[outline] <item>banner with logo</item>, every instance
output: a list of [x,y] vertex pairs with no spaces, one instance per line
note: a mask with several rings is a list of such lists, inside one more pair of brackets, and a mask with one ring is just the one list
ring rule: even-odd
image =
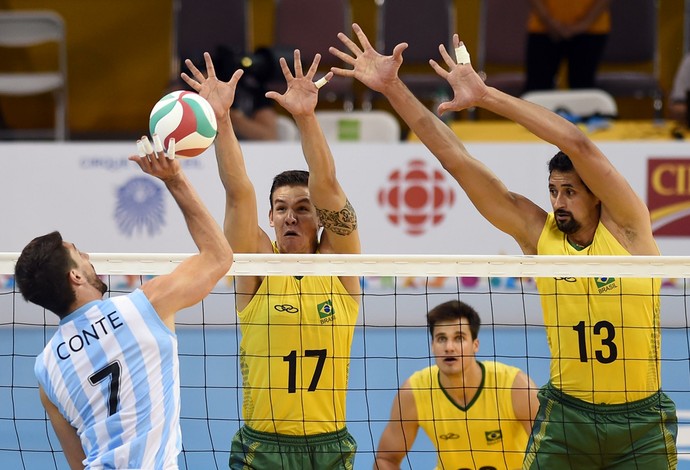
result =
[[[136,151],[134,143],[85,143],[0,143],[0,189],[3,223],[0,232],[0,251],[19,251],[33,237],[56,229],[85,252],[191,252],[195,249],[179,210],[161,182],[143,173],[126,157]],[[357,213],[364,252],[386,254],[400,253],[427,254],[520,254],[519,248],[512,238],[492,227],[477,211],[457,184],[422,144],[402,143],[398,144],[337,144],[332,146],[339,179]],[[690,145],[680,142],[633,142],[629,143],[600,143],[601,148],[650,208],[657,240],[663,255],[688,255],[690,248]],[[510,190],[525,195],[549,211],[547,161],[557,151],[552,145],[531,143],[467,144],[470,152],[494,171]],[[274,231],[268,226],[269,192],[272,176],[286,169],[307,169],[299,143],[246,143],[242,145],[248,171],[257,192],[260,224],[272,236]],[[217,220],[222,223],[225,196],[218,175],[212,148],[201,156],[183,161],[186,173]]]

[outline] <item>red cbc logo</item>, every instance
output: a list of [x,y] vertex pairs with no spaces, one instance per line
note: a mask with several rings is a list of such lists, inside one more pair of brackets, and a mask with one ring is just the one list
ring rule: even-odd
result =
[[378,195],[378,203],[387,213],[387,217],[394,225],[399,226],[407,233],[411,235],[420,235],[433,226],[440,224],[444,219],[449,208],[453,206],[455,199],[455,194],[453,188],[448,182],[443,171],[428,167],[424,160],[410,160],[405,168],[394,170],[389,176],[386,186],[380,189]]

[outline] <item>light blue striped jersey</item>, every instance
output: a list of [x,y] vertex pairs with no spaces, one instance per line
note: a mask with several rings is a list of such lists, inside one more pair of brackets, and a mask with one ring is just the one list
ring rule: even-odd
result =
[[86,455],[85,465],[87,469],[115,468],[120,469],[177,469],[177,458],[181,450],[179,362],[177,352],[177,337],[164,324],[143,292],[139,288],[128,295],[87,303],[61,320],[57,330],[35,362],[35,374],[47,396],[71,425],[76,428]]

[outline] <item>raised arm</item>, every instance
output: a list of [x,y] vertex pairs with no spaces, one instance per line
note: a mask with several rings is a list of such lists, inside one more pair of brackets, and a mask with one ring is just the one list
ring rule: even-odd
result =
[[[364,33],[357,24],[353,24],[353,29],[361,48],[341,32],[338,36],[350,53],[346,53],[332,47],[329,51],[353,67],[352,71],[333,67],[334,74],[356,78],[368,87],[385,95],[396,111],[450,174],[454,177],[483,216],[496,227],[514,237],[526,254],[536,253],[536,244],[546,216],[544,211],[524,197],[510,192],[489,168],[471,156],[457,136],[436,116],[427,109],[410,91],[398,77],[398,70],[403,61],[402,53],[407,47],[406,43],[397,44],[391,56],[384,56],[375,51]],[[481,79],[476,75],[477,86],[483,86]]]
[[230,118],[230,108],[234,100],[237,84],[243,72],[240,70],[236,71],[227,83],[217,79],[212,59],[208,53],[204,53],[207,77],[189,60],[184,61],[194,77],[193,78],[182,72],[182,79],[210,103],[215,113],[218,129],[214,145],[220,178],[226,193],[224,232],[234,251],[240,253],[272,253],[270,240],[263,230],[259,227],[255,189],[247,173],[241,149]]
[[[481,107],[507,118],[521,125],[538,137],[556,146],[569,156],[579,176],[596,197],[602,202],[601,220],[621,243],[633,254],[656,255],[658,251],[652,236],[650,216],[646,206],[629,184],[593,142],[576,126],[554,113],[541,106],[511,96],[491,87],[486,87],[469,64],[455,64],[442,44],[438,49],[451,71],[447,71],[434,61],[430,62],[435,71],[447,80],[454,90],[454,100],[439,105],[439,112],[462,109],[473,106]],[[461,44],[456,34],[453,39],[456,47]]]
[[[320,54],[316,55],[306,74],[303,72],[299,50],[294,50],[294,76],[291,72],[284,58],[280,59],[281,68],[287,82],[287,91],[283,94],[271,91],[265,95],[276,101],[292,115],[300,131],[303,152],[309,169],[309,190],[310,198],[317,210],[320,221],[324,229],[319,248],[320,253],[357,253],[361,251],[356,214],[336,176],[336,170],[333,156],[315,114],[315,110],[318,99],[318,88],[313,81],[320,59]],[[329,80],[333,75],[330,71],[322,80]]]
[[171,274],[159,276],[143,285],[142,289],[151,303],[167,326],[174,331],[174,315],[177,311],[195,304],[202,300],[228,271],[232,263],[233,253],[220,228],[182,171],[179,162],[172,158],[165,157],[160,139],[154,136],[155,151],[151,150],[151,145],[144,136],[145,156],[131,156],[130,160],[135,161],[144,172],[161,179],[181,210],[190,233],[200,252],[186,259]]
[[380,438],[374,466],[374,470],[397,470],[415,441],[419,427],[417,411],[413,393],[408,379],[403,385],[398,392],[393,402],[390,418]]

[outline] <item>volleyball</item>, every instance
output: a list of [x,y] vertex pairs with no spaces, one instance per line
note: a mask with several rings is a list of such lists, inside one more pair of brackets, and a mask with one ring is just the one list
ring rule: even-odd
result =
[[217,129],[217,124],[214,112],[208,101],[196,93],[189,91],[173,91],[160,99],[153,107],[150,114],[149,128],[151,135],[156,134],[160,137],[167,152],[170,139],[175,139],[175,156],[185,158],[197,156],[206,150],[214,141]]

